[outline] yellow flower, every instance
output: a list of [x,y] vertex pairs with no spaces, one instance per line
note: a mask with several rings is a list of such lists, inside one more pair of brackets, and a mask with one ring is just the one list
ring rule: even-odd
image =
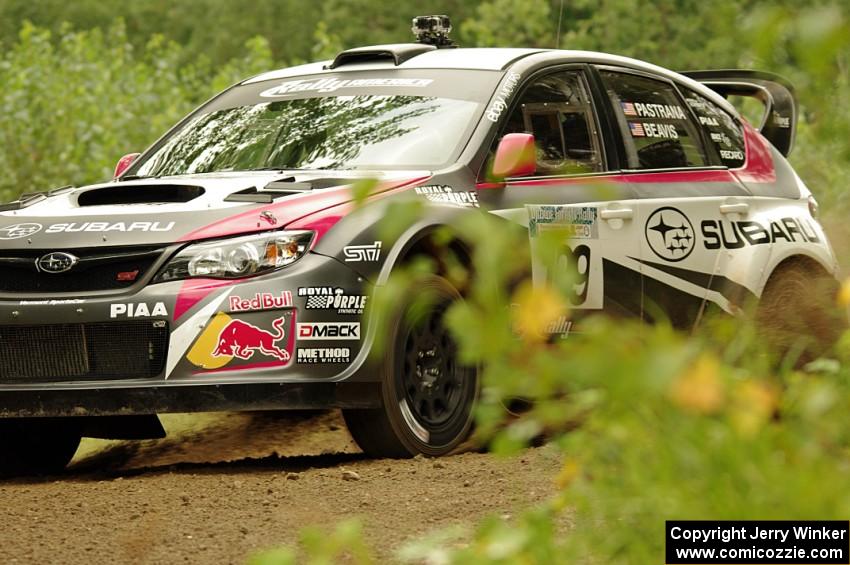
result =
[[581,466],[576,460],[568,459],[564,464],[555,479],[555,483],[558,488],[562,490],[567,488],[579,475],[581,471]]
[[723,405],[725,393],[724,386],[719,374],[720,364],[715,356],[707,354],[701,354],[688,369],[673,382],[670,392],[670,397],[674,403],[685,410],[699,414],[712,414],[718,412]]
[[842,284],[837,297],[838,303],[842,306],[850,306],[850,278],[846,278]]
[[734,391],[732,412],[730,416],[733,425],[738,432],[747,437],[753,436],[762,428],[764,424],[772,418],[778,405],[779,395],[774,386],[762,381],[746,381],[737,386]]
[[530,282],[524,282],[514,294],[512,302],[518,306],[512,310],[513,321],[515,329],[525,341],[534,342],[545,341],[548,337],[547,329],[561,317],[568,313],[568,308],[560,295],[549,286],[535,286]]

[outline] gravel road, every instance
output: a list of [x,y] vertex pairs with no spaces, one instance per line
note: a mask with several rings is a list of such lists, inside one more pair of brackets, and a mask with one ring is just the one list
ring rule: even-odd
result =
[[0,482],[0,563],[239,563],[258,550],[296,542],[299,529],[306,525],[332,525],[344,517],[361,517],[366,537],[381,561],[391,558],[399,546],[434,529],[471,522],[491,513],[506,518],[551,495],[560,459],[552,449],[537,447],[509,460],[472,452],[439,459],[369,460],[356,449],[337,412],[299,414],[224,414],[164,417],[168,439],[142,442],[85,441],[66,476]]

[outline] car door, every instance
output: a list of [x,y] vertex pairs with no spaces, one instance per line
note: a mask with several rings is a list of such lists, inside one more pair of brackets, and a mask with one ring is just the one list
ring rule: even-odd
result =
[[[520,93],[501,126],[496,142],[505,134],[522,132],[534,134],[536,143],[537,169],[532,176],[506,179],[503,183],[479,185],[479,200],[493,212],[528,226],[532,248],[534,281],[539,284],[570,278],[569,295],[572,309],[578,313],[603,310],[611,314],[641,317],[640,238],[641,219],[630,184],[621,182],[608,166],[599,119],[586,67],[572,67],[544,72],[530,79]],[[539,239],[549,234],[561,238],[560,252],[554,257],[542,257],[539,252]]]
[[640,258],[644,296],[643,316],[650,320],[668,319],[676,327],[690,327],[701,317],[711,288],[724,276],[721,250],[706,233],[706,226],[720,223],[744,209],[749,201],[749,191],[719,162],[717,148],[706,141],[707,137],[690,106],[685,102],[672,80],[646,73],[609,67],[600,69],[600,78],[608,98],[613,121],[623,140],[623,173],[634,188],[637,198],[637,214],[642,222],[640,232],[641,251]]

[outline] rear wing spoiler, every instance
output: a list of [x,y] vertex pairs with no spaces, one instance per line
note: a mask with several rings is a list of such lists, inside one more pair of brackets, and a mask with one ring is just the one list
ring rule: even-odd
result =
[[791,152],[794,143],[798,111],[793,86],[783,77],[770,73],[757,71],[732,69],[734,70],[711,70],[682,72],[682,74],[705,85],[724,97],[739,96],[757,99],[764,106],[764,112],[758,130],[771,142],[782,155],[786,156]]

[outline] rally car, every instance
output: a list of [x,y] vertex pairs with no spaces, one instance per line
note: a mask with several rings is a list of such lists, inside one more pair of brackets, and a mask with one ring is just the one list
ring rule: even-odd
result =
[[[414,19],[417,42],[348,49],[330,60],[263,73],[227,89],[190,114],[142,153],[122,157],[110,182],[26,194],[0,208],[0,465],[4,472],[52,471],[68,464],[82,436],[136,438],[162,435],[156,413],[340,407],[354,439],[369,455],[395,457],[448,454],[468,436],[479,386],[477,370],[456,362],[455,345],[442,320],[447,305],[464,297],[439,271],[422,282],[438,299],[424,327],[413,328],[401,313],[388,327],[389,351],[377,360],[368,355],[376,336],[367,305],[370,284],[379,290],[393,270],[428,252],[430,235],[484,209],[510,225],[527,227],[531,246],[547,229],[567,230],[563,253],[576,265],[573,311],[601,311],[693,327],[710,307],[736,314],[753,298],[804,313],[786,331],[813,331],[807,300],[821,282],[832,289],[837,267],[812,195],[785,159],[793,144],[797,113],[792,88],[778,76],[741,70],[677,73],[633,59],[593,52],[537,49],[466,49],[453,46],[444,16]],[[381,239],[377,228],[389,201],[420,198],[429,213],[394,240]],[[741,118],[729,99],[749,96],[764,104],[764,117],[756,128]],[[379,179],[365,206],[356,207],[351,187],[367,177]],[[532,269],[537,280],[547,277],[546,264]],[[551,328],[557,334],[571,331],[567,321]]]

